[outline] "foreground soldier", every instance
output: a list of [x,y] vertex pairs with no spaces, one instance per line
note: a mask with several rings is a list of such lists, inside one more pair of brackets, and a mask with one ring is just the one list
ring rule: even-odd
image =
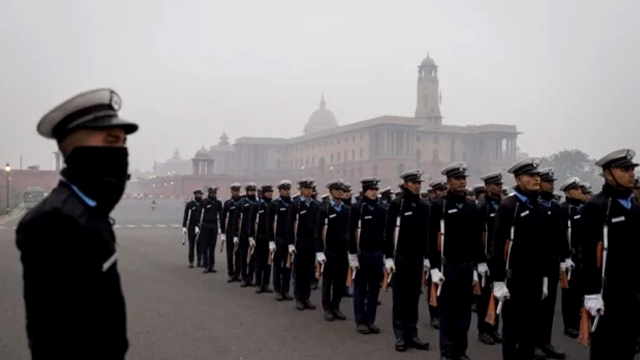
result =
[[196,227],[195,232],[198,237],[198,247],[202,250],[204,273],[216,273],[215,266],[215,252],[221,214],[222,208],[222,203],[216,198],[217,188],[210,188],[208,190],[208,196],[200,203],[199,212],[200,218]]
[[[183,219],[183,228],[182,226],[183,236],[188,237],[188,256],[189,268],[193,268],[195,244],[196,240],[195,227],[197,226],[200,216],[197,210],[202,200],[203,192],[199,189],[193,192],[194,196],[194,199],[188,202],[185,207]],[[197,250],[197,266],[202,267],[202,257],[199,247]]]
[[[432,191],[431,196],[429,202],[430,207],[436,200],[440,199],[446,195],[448,189],[446,179],[437,179],[430,182],[429,185]],[[439,307],[429,303],[429,296],[426,297],[428,304],[430,316],[430,326],[434,329],[440,329],[440,316]],[[426,284],[427,289],[431,288],[432,284],[432,277],[428,276]]]
[[640,201],[640,177],[636,177],[635,180],[634,184],[634,188],[633,193],[635,198],[639,203]]
[[[236,209],[241,199],[240,196],[240,191],[241,185],[238,183],[234,183],[230,185],[231,198],[224,203],[220,221],[221,230],[221,246],[223,249],[226,242],[226,252],[228,277],[227,282],[240,282],[240,255],[237,250],[238,246],[238,240],[235,236],[235,229],[237,221],[236,216]],[[226,241],[228,237],[231,241]]]
[[311,278],[315,275],[313,274],[315,254],[314,233],[316,226],[319,208],[319,203],[311,198],[314,180],[310,178],[305,178],[298,182],[300,193],[299,197],[289,207],[287,222],[287,242],[290,256],[294,257],[295,284],[294,293],[297,310],[303,310],[308,309],[312,310],[317,309],[315,305],[311,303],[310,299],[311,291]]
[[254,224],[251,218],[251,207],[256,205],[258,201],[256,194],[256,184],[251,182],[245,185],[246,197],[241,200],[237,206],[235,215],[238,225],[236,228],[234,242],[238,239],[239,244],[237,252],[240,252],[241,283],[240,287],[254,286],[253,275],[253,265],[251,264],[255,247],[256,246],[255,239],[249,237],[249,230]]
[[124,359],[128,348],[125,305],[117,265],[116,241],[109,215],[122,196],[128,179],[128,151],[126,145],[127,136],[137,131],[138,125],[121,119],[117,113],[121,104],[119,95],[110,89],[99,89],[80,94],[68,100],[46,114],[37,125],[37,131],[43,137],[56,140],[67,165],[61,172],[61,180],[48,196],[21,219],[16,231],[17,243],[23,267],[24,293],[26,309],[28,342],[33,359]]
[[563,184],[560,189],[566,196],[565,202],[561,204],[562,222],[566,232],[566,236],[563,243],[565,260],[561,267],[561,272],[567,277],[567,281],[561,290],[562,294],[562,313],[564,325],[564,334],[572,338],[578,338],[579,334],[580,312],[583,304],[582,273],[582,268],[580,251],[583,243],[581,213],[585,203],[580,181],[577,177],[573,177]]
[[273,185],[263,185],[260,190],[262,196],[257,204],[254,205],[254,209],[252,213],[252,223],[256,225],[249,228],[250,234],[255,240],[256,245],[255,249],[256,287],[257,285],[256,293],[272,293],[273,291],[269,287],[271,273],[269,239],[268,234],[268,216],[267,211],[272,200],[273,190]]
[[287,261],[289,250],[286,238],[286,225],[289,207],[291,203],[290,191],[292,183],[288,180],[283,180],[278,184],[279,198],[270,203],[268,213],[268,219],[269,249],[273,254],[273,282],[277,301],[281,301],[286,300],[290,301],[294,299],[289,293],[291,278],[291,268],[287,266]]
[[324,317],[325,321],[346,320],[346,316],[341,311],[339,307],[344,291],[349,266],[348,253],[348,234],[349,206],[343,203],[344,193],[347,189],[346,183],[340,179],[331,181],[327,184],[331,197],[330,203],[326,206],[322,206],[319,211],[315,231],[316,253],[316,262],[322,269],[322,304],[324,311]]
[[[489,244],[494,235],[495,217],[496,212],[501,201],[502,179],[502,173],[492,173],[482,177],[486,191],[485,196],[478,202],[480,227],[484,233],[483,240],[483,251],[485,256],[489,257]],[[486,321],[487,312],[490,300],[492,296],[491,286],[493,277],[488,273],[481,281],[482,289],[478,300],[477,313],[477,319],[478,337],[481,342],[488,345],[493,345],[502,341],[502,338],[498,331],[500,317],[496,316],[494,326]]]
[[639,333],[640,317],[640,296],[639,265],[637,257],[640,252],[640,243],[637,239],[640,228],[640,208],[633,198],[632,191],[634,184],[634,169],[639,165],[633,161],[635,151],[624,149],[609,154],[599,160],[596,165],[602,168],[605,181],[602,191],[594,196],[585,205],[582,212],[584,245],[582,253],[584,262],[585,307],[597,320],[596,328],[591,337],[590,360],[614,359],[619,360],[630,360],[634,358],[636,339]]
[[432,281],[443,289],[438,289],[439,297],[438,303],[440,312],[440,351],[442,360],[467,360],[468,334],[471,318],[471,309],[473,301],[473,284],[478,281],[478,273],[483,277],[489,275],[482,244],[482,234],[477,206],[474,201],[468,199],[466,190],[467,166],[463,163],[455,163],[442,170],[442,175],[446,176],[449,190],[445,196],[433,202],[430,209],[428,233],[428,251],[431,268],[430,273]]
[[380,286],[383,276],[383,256],[384,242],[385,208],[378,200],[377,194],[379,181],[375,178],[367,178],[361,180],[363,195],[359,202],[351,207],[349,231],[349,265],[355,273],[353,298],[354,314],[358,332],[362,334],[379,333],[380,329],[375,323]]
[[556,177],[552,168],[540,170],[540,195],[539,202],[543,211],[543,239],[548,240],[547,257],[550,261],[546,270],[546,285],[547,293],[540,306],[536,347],[535,358],[565,359],[566,355],[554,347],[551,342],[557,295],[558,284],[561,267],[566,267],[564,245],[566,241],[566,233],[562,221],[561,209],[554,195]]
[[499,206],[496,215],[495,230],[490,249],[491,255],[491,273],[494,277],[493,295],[504,304],[502,311],[503,329],[502,355],[504,360],[532,359],[535,351],[537,312],[543,299],[546,271],[551,265],[551,260],[548,256],[548,240],[543,238],[541,231],[544,225],[544,216],[547,212],[538,201],[540,188],[539,159],[530,158],[519,161],[508,170],[515,178],[517,184],[514,188],[514,193],[503,200]]
[[427,252],[427,235],[428,207],[419,197],[422,180],[420,170],[412,170],[404,173],[400,177],[404,180],[402,195],[393,200],[388,210],[386,228],[385,265],[386,271],[393,274],[393,302],[392,317],[394,332],[396,338],[395,349],[400,352],[406,351],[408,347],[424,350],[428,350],[430,344],[421,340],[418,336],[417,328],[419,300],[423,274],[429,267]]

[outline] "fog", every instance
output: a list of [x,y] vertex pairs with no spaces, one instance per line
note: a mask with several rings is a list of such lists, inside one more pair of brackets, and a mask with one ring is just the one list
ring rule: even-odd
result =
[[128,0],[93,1],[81,0],[1,0],[0,13],[0,159],[17,165],[22,154],[24,166],[38,164],[44,169],[52,169],[55,144],[36,135],[35,124],[44,113],[71,95],[95,87],[112,86],[123,98],[122,116],[140,123],[141,130],[130,138],[132,168],[150,170],[154,160],[163,161],[177,149],[187,158],[199,148],[217,143],[223,130],[233,139],[244,136],[290,137],[300,135],[309,115],[317,108],[322,93],[341,125],[384,115],[413,116],[416,102],[415,85],[418,64],[428,54],[438,63],[444,124],[458,125],[492,123],[515,124],[523,134],[518,138],[521,149],[533,155],[545,155],[562,149],[579,148],[595,158],[619,147],[637,148],[640,131],[639,83],[640,24],[637,20],[640,1],[618,0],[606,4],[598,1],[420,0],[284,1]]

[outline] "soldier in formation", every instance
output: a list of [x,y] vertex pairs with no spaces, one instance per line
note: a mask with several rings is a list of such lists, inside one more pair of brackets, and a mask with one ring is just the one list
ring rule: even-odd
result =
[[418,336],[417,328],[420,291],[424,283],[424,275],[430,268],[427,250],[427,226],[429,211],[428,207],[419,197],[422,181],[422,173],[418,170],[412,170],[404,173],[400,176],[403,181],[403,189],[402,194],[391,202],[388,210],[386,227],[385,268],[388,273],[393,274],[393,306],[392,313],[394,334],[396,338],[395,347],[397,351],[404,352],[409,347],[424,350],[429,349],[429,343],[421,340]]
[[479,281],[478,276],[487,276],[489,272],[482,244],[482,234],[479,222],[479,211],[474,201],[468,199],[466,190],[467,166],[463,163],[455,163],[443,169],[442,175],[446,176],[448,189],[446,195],[431,204],[428,226],[428,251],[431,268],[430,273],[433,285],[437,290],[429,292],[430,303],[438,303],[440,315],[440,351],[441,359],[467,360],[468,334],[471,318],[471,309],[473,301],[473,285]]
[[279,198],[272,201],[269,205],[267,227],[268,225],[269,249],[273,256],[273,284],[276,295],[276,300],[281,301],[285,300],[290,301],[294,299],[290,294],[291,266],[289,259],[289,249],[286,237],[286,230],[289,207],[291,204],[291,198],[290,194],[291,188],[291,182],[288,180],[283,180],[278,184]]
[[240,282],[240,253],[236,250],[238,250],[239,241],[236,237],[234,231],[237,222],[236,215],[236,210],[241,200],[240,193],[241,185],[238,183],[233,183],[230,187],[231,198],[224,203],[221,215],[220,224],[221,230],[221,247],[226,250],[228,282]]
[[[446,195],[448,187],[445,179],[437,179],[432,181],[427,185],[429,185],[430,193],[428,202],[429,208],[436,201],[440,199]],[[432,328],[437,330],[440,329],[440,315],[438,306],[436,302],[429,301],[429,297],[426,297],[427,299],[430,317],[430,325]],[[427,277],[426,287],[431,289],[432,283],[432,276]]]
[[273,185],[264,185],[260,187],[261,196],[258,202],[253,206],[252,213],[252,222],[254,225],[249,229],[250,233],[250,239],[254,239],[256,245],[254,258],[255,264],[255,273],[256,293],[273,293],[273,290],[269,287],[271,274],[271,262],[273,258],[273,249],[269,247],[268,211],[273,195]]
[[[198,209],[203,197],[203,192],[199,188],[193,192],[194,198],[186,204],[183,219],[182,226],[183,236],[187,238],[188,244],[188,258],[189,268],[193,268],[194,258],[196,239],[195,229],[198,224],[199,216]],[[197,266],[202,267],[202,256],[199,248],[197,250]]]
[[208,196],[200,202],[198,210],[199,220],[194,230],[195,234],[198,239],[197,244],[202,255],[202,264],[205,269],[203,273],[216,273],[215,266],[215,252],[222,209],[222,204],[217,198],[217,188],[211,187],[208,190]]
[[240,287],[254,286],[255,283],[253,279],[254,271],[253,257],[256,244],[255,239],[249,236],[250,230],[256,224],[252,221],[251,212],[252,208],[259,202],[256,193],[257,187],[255,183],[251,182],[245,185],[246,196],[237,205],[235,211],[234,244],[238,243],[237,251],[239,251],[241,279]]

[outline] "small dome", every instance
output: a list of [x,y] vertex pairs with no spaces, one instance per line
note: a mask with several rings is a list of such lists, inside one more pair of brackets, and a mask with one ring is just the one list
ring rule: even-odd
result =
[[326,103],[323,96],[322,96],[319,109],[318,109],[312,113],[304,129],[304,135],[308,134],[322,131],[337,127],[339,126],[337,120],[335,116],[331,111],[326,108]]
[[428,54],[427,57],[423,59],[420,66],[422,67],[435,66],[436,66],[435,62]]
[[208,150],[207,151],[203,145],[201,149],[200,149],[196,152],[194,157],[197,158],[210,158],[210,154]]

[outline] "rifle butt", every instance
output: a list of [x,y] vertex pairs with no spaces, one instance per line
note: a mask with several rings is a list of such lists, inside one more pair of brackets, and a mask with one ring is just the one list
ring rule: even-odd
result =
[[290,269],[292,266],[292,254],[290,253],[287,254],[286,268]]
[[561,288],[563,289],[567,289],[569,288],[569,284],[568,279],[567,270],[562,270],[560,274],[560,280]]
[[578,342],[583,345],[588,346],[590,342],[591,324],[591,320],[590,315],[586,308],[583,306],[581,310],[581,317],[580,321],[579,330]]
[[432,282],[431,285],[429,293],[429,306],[433,307],[437,307],[438,305],[438,294],[437,296],[438,289],[438,285],[434,282]]
[[383,291],[387,292],[388,290],[390,279],[390,274],[385,268],[384,274],[382,287],[383,289]]
[[486,318],[485,316],[485,322],[489,323],[491,325],[495,325],[496,323],[496,316],[497,318],[496,309],[496,300],[495,296],[491,295],[488,306]]

